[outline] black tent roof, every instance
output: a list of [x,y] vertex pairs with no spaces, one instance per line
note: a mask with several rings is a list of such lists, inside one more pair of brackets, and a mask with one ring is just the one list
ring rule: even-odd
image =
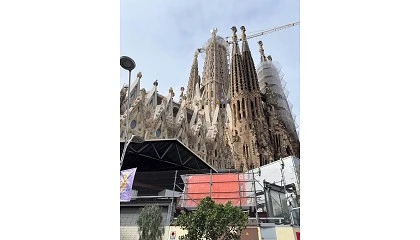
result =
[[[218,171],[205,162],[181,142],[177,139],[157,139],[155,140],[146,140],[142,142],[130,142],[127,147],[121,170],[129,169],[136,167],[138,172],[168,171],[175,170],[190,170],[190,173],[208,173],[211,169],[213,173]],[[120,142],[120,155],[122,155],[124,147],[124,142]]]

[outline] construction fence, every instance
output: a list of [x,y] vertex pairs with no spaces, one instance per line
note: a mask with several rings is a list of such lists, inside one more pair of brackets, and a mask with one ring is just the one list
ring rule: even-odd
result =
[[231,202],[233,206],[244,207],[251,207],[255,206],[255,187],[252,175],[248,173],[223,173],[221,174],[205,174],[183,175],[182,178],[184,182],[184,190],[179,202],[178,206],[184,208],[195,208],[201,200],[207,197],[211,197],[217,204],[224,204]]

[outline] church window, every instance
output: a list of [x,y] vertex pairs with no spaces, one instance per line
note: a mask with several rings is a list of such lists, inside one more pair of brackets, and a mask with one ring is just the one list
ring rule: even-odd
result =
[[235,125],[236,123],[236,105],[234,104],[232,105],[233,109],[233,121]]
[[258,101],[257,97],[255,97],[255,102],[256,106],[255,107],[255,111],[258,118],[259,116],[258,105]]
[[159,129],[157,129],[155,133],[156,138],[157,137],[160,137],[161,135],[161,130]]
[[237,100],[237,108],[238,116],[238,120],[241,120],[241,111],[240,102],[241,101]]
[[254,108],[254,104],[252,100],[251,103],[251,107],[252,117],[255,118]]
[[245,106],[244,99],[243,97],[242,100],[242,110],[244,118],[246,118]]
[[131,129],[134,129],[136,126],[137,125],[136,120],[132,120],[130,124]]

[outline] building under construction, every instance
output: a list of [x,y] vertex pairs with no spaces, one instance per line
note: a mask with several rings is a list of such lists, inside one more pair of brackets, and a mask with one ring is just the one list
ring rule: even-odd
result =
[[238,207],[248,214],[248,223],[246,228],[241,234],[240,240],[271,239],[298,239],[300,233],[299,222],[299,204],[298,200],[299,190],[299,159],[292,157],[284,158],[261,167],[242,172],[235,170],[217,170],[208,164],[177,139],[157,139],[159,140],[132,141],[127,147],[122,141],[120,147],[122,154],[126,150],[121,170],[136,168],[136,173],[133,181],[131,201],[120,203],[120,240],[135,240],[139,237],[136,222],[138,218],[139,209],[149,205],[159,205],[162,211],[162,227],[164,227],[164,239],[177,239],[186,232],[176,225],[176,220],[181,211],[194,211],[201,200],[210,196],[217,204],[225,204],[229,202]]
[[[247,39],[278,30],[298,25],[300,23],[292,23],[278,28],[248,36],[244,26],[240,27],[240,34],[236,27],[232,27],[232,37],[224,38],[217,35],[217,29],[213,29],[210,37],[202,48],[195,50],[189,78],[186,89],[181,88],[178,102],[174,98],[175,94],[172,87],[166,96],[158,94],[158,84],[156,80],[149,92],[140,87],[141,73],[138,74],[136,79],[129,89],[125,86],[121,91],[121,121],[121,140],[129,139],[134,135],[147,140],[154,139],[177,139],[190,149],[207,164],[215,169],[235,169],[242,172],[268,164],[280,158],[291,156],[300,157],[300,145],[291,105],[287,99],[288,95],[281,70],[272,60],[272,56],[266,56],[263,47],[263,43],[259,41],[260,62],[256,68]],[[204,65],[202,75],[199,71],[197,58],[199,54],[204,55]]]

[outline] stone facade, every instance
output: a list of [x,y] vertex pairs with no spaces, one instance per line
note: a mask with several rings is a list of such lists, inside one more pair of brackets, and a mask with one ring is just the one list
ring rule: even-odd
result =
[[[131,88],[129,116],[128,136],[135,135],[146,139],[177,138],[209,164],[218,169],[235,168],[243,171],[273,162],[280,157],[295,156],[299,157],[299,141],[293,124],[292,128],[289,122],[284,121],[284,112],[277,111],[276,102],[268,85],[262,87],[256,71],[255,66],[246,38],[245,27],[242,26],[242,50],[239,49],[236,27],[232,27],[233,34],[232,51],[229,56],[229,44],[213,30],[205,48],[200,48],[195,53],[186,91],[182,87],[178,103],[174,99],[174,90],[170,89],[167,96],[163,96],[157,93],[158,83],[156,79],[151,90],[140,89],[141,74],[138,74],[136,80]],[[125,139],[127,93],[129,89],[123,88],[120,92],[121,138]],[[199,74],[197,56],[205,52],[205,58],[202,78]],[[267,60],[260,48],[262,62]]]

